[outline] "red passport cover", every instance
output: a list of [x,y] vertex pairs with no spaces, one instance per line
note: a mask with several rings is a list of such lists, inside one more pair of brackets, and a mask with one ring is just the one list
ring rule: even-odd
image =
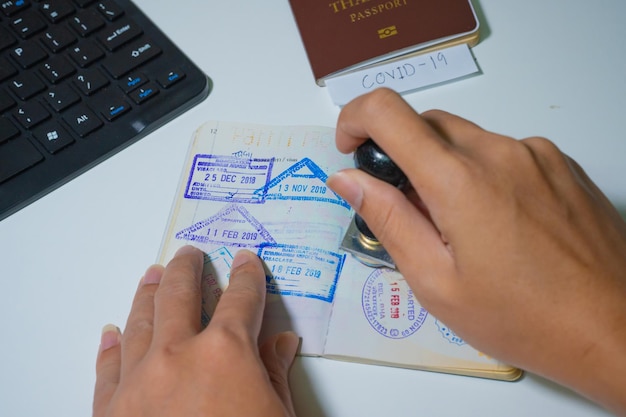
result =
[[323,79],[359,65],[379,61],[436,45],[444,46],[455,40],[461,38],[472,46],[478,41],[478,23],[470,0],[318,0],[289,0],[293,14],[305,48],[313,74],[318,84],[323,85]]

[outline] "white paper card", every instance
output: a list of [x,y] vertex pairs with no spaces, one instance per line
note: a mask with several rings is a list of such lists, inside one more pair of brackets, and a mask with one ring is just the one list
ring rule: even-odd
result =
[[447,48],[420,55],[415,55],[381,65],[374,66],[332,78],[326,79],[326,86],[333,102],[339,106],[343,106],[353,99],[361,95],[380,87],[386,87],[401,93],[442,83],[460,78],[480,71],[467,44],[461,44]]

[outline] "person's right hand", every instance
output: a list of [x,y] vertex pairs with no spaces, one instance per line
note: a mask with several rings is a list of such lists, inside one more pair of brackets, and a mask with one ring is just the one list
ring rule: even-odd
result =
[[430,111],[419,115],[395,93],[382,89],[356,99],[343,108],[337,124],[337,146],[341,152],[350,152],[370,137],[390,156],[407,175],[413,190],[406,195],[393,187],[358,170],[347,170],[330,176],[327,184],[349,202],[365,221],[390,254],[422,305],[474,347],[505,362],[542,375],[569,386],[614,411],[626,414],[626,225],[616,210],[576,163],[549,141],[538,137],[516,140],[489,132],[459,117],[440,111]]

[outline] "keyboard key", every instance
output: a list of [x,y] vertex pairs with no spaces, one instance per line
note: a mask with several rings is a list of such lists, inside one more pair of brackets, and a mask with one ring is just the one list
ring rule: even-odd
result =
[[103,123],[93,112],[84,105],[81,104],[74,107],[69,110],[64,114],[63,118],[68,124],[79,136],[84,137],[101,127]]
[[95,68],[83,71],[74,77],[74,83],[84,95],[89,96],[105,86],[109,84],[108,78],[103,75],[101,71]]
[[34,42],[30,41],[31,42],[25,42],[16,47],[11,50],[11,54],[21,67],[26,69],[33,66],[47,57],[46,52]]
[[79,95],[66,84],[60,86],[51,88],[47,92],[44,96],[44,98],[49,105],[57,112],[61,112],[73,104],[77,103],[80,99]]
[[4,117],[0,116],[0,144],[18,135],[20,131],[10,120]]
[[128,94],[130,98],[138,104],[141,104],[157,95],[159,92],[159,90],[155,83],[150,82],[139,88],[134,90]]
[[61,51],[67,47],[75,42],[77,38],[70,30],[62,26],[56,26],[44,32],[41,38],[42,41],[51,52],[57,53]]
[[74,142],[74,140],[66,130],[54,121],[42,125],[33,130],[33,135],[39,143],[41,143],[46,150],[52,154],[55,154],[62,149]]
[[51,84],[55,84],[71,75],[75,72],[75,68],[67,59],[62,56],[55,56],[47,62],[46,62],[41,66],[40,70],[42,74]]
[[45,89],[45,84],[31,72],[27,72],[16,75],[8,84],[10,89],[22,100],[27,100]]
[[88,36],[99,29],[105,25],[105,23],[97,12],[91,9],[81,11],[69,20],[70,25],[77,33],[83,37],[87,37]]
[[114,25],[107,29],[105,32],[98,35],[98,39],[109,51],[113,51],[130,41],[141,35],[143,31],[136,23],[129,19],[125,19],[119,21]]
[[13,111],[13,115],[16,119],[24,128],[29,129],[35,126],[48,118],[50,115],[46,109],[42,105],[35,101],[30,101],[30,102],[19,105],[18,108]]
[[124,14],[124,10],[118,5],[114,1],[108,0],[97,2],[96,6],[97,10],[108,20],[112,22]]
[[6,16],[11,16],[20,11],[29,7],[30,6],[30,2],[26,0],[9,0],[7,1],[2,1],[0,4],[0,8]]
[[165,90],[185,78],[185,73],[179,69],[167,71],[157,77],[157,81]]
[[52,23],[56,23],[60,21],[74,12],[74,8],[71,3],[67,0],[51,0],[40,3],[39,9],[48,20]]
[[127,93],[144,84],[149,81],[147,77],[144,73],[140,72],[136,72],[122,78],[120,85],[124,92]]
[[163,51],[150,39],[143,38],[121,49],[115,54],[107,58],[103,64],[105,68],[113,77],[117,79],[157,56]]
[[1,183],[34,165],[43,159],[41,154],[26,138],[19,138],[17,139],[8,141],[0,146],[0,183]]
[[99,48],[98,48],[94,42],[89,41],[80,45],[70,48],[69,55],[76,64],[83,68],[87,67],[104,56],[104,52]]
[[125,100],[123,95],[112,90],[113,91],[108,91],[98,94],[94,108],[98,110],[108,121],[115,121],[117,118],[131,110],[130,104]]
[[14,31],[23,39],[27,39],[29,38],[46,27],[45,23],[39,16],[36,12],[29,10],[21,14],[12,21],[11,22],[11,26]]

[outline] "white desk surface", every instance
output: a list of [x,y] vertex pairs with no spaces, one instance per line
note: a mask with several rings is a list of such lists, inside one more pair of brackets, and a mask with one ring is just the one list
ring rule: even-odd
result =
[[[339,112],[323,88],[315,86],[287,0],[188,2],[185,10],[170,2],[136,1],[212,79],[215,87],[208,99],[181,117],[34,204],[0,222],[0,416],[85,416],[91,413],[94,365],[102,325],[112,321],[123,328],[138,279],[156,257],[185,153],[193,130],[208,118],[274,124],[319,124],[333,126]],[[625,167],[626,51],[621,42],[626,38],[626,3],[622,0],[528,0],[524,1],[476,0],[484,38],[473,51],[483,73],[476,77],[405,96],[416,109],[442,108],[471,119],[485,128],[520,138],[537,134],[551,138],[567,153],[577,159],[617,206],[626,207]],[[292,373],[292,384],[298,416],[406,416],[410,415],[585,416],[606,415],[601,409],[567,390],[530,374],[516,384],[308,358],[297,360]]]

